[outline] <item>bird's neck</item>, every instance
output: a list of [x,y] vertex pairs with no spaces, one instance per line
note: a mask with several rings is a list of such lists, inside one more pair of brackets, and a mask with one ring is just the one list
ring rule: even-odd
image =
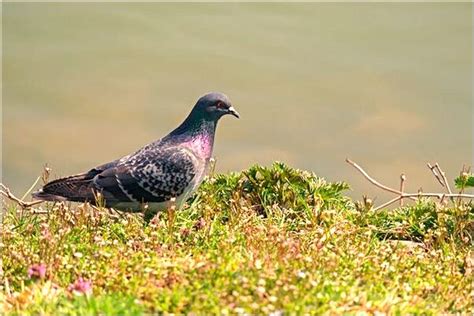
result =
[[209,159],[212,155],[215,131],[216,130],[217,122],[203,119],[197,119],[190,116],[179,126],[167,136],[168,140],[173,140],[187,146],[204,159]]
[[192,112],[178,127],[169,134],[169,136],[176,137],[192,137],[198,134],[209,134],[213,136],[216,129],[217,123],[216,121],[195,117]]

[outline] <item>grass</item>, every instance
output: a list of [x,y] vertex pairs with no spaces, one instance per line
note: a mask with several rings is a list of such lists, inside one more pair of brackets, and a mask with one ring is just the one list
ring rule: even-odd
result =
[[473,247],[474,209],[473,204],[460,204],[454,208],[423,200],[411,206],[378,212],[356,207],[354,202],[343,194],[349,187],[344,183],[328,183],[311,173],[294,169],[277,162],[269,168],[255,166],[241,173],[214,176],[205,182],[197,193],[182,210],[162,212],[147,222],[138,214],[120,214],[104,209],[96,209],[86,205],[47,205],[48,214],[38,215],[9,206],[5,211],[2,230],[1,313],[13,315],[46,314],[84,315],[101,313],[107,315],[137,315],[147,313],[162,313],[279,314],[283,312],[319,314],[364,313],[473,313],[474,267]]

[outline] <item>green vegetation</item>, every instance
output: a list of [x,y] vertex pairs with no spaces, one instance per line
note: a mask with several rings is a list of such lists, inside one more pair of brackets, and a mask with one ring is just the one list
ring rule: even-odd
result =
[[474,271],[473,245],[474,207],[471,203],[457,203],[454,207],[424,199],[411,206],[377,212],[358,206],[342,193],[349,187],[344,183],[328,183],[311,173],[290,168],[279,162],[268,168],[256,166],[241,173],[214,176],[201,186],[198,193],[181,211],[169,210],[158,214],[147,223],[139,214],[120,214],[110,210],[93,208],[87,205],[72,206],[50,205],[35,209],[39,214],[9,206],[4,216],[2,234],[1,314],[81,314],[134,315],[154,312],[255,314],[279,312],[314,313],[427,313],[473,313]]

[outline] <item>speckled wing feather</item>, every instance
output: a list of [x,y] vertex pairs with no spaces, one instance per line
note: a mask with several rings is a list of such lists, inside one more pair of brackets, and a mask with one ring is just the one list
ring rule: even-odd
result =
[[196,167],[195,163],[196,159],[190,151],[186,149],[177,147],[161,148],[154,148],[146,147],[134,154],[123,158],[112,168],[106,170],[95,177],[93,182],[95,187],[103,193],[107,204],[126,201],[143,203],[152,202],[163,202],[179,196],[190,186],[196,174]]

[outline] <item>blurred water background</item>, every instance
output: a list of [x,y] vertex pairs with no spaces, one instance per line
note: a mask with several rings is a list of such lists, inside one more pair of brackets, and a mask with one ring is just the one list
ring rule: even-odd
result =
[[227,116],[220,122],[215,147],[218,172],[237,171],[256,163],[267,164],[280,160],[299,168],[311,170],[330,180],[347,180],[353,187],[352,196],[360,197],[364,192],[381,199],[385,197],[343,161],[347,156],[360,163],[378,180],[397,188],[400,172],[407,173],[407,189],[441,190],[426,166],[426,162],[439,162],[452,179],[464,164],[469,165],[473,162],[472,53],[472,3],[318,3],[306,4],[232,3],[182,4],[160,3],[3,3],[3,90],[2,161],[3,181],[19,194],[27,190],[47,162],[54,177],[77,173],[122,156],[167,133],[183,120],[199,96],[208,91],[221,91],[227,94],[241,114],[240,121]]

